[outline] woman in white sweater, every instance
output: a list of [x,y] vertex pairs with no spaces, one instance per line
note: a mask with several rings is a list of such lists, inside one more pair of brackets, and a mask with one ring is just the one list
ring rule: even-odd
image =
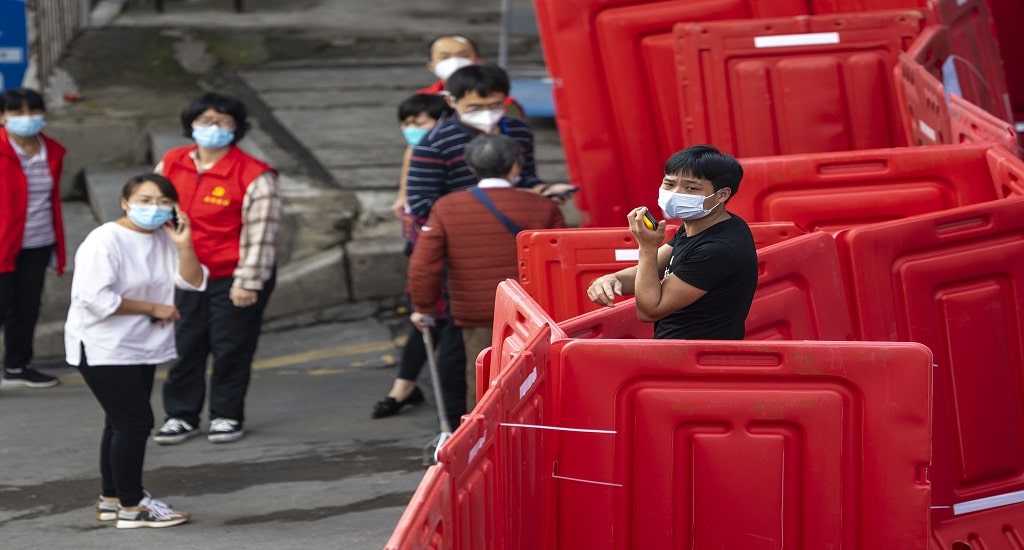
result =
[[180,316],[174,304],[175,287],[201,291],[205,288],[208,272],[198,261],[191,244],[191,231],[188,218],[174,207],[178,196],[171,182],[159,175],[147,174],[131,178],[122,189],[121,207],[127,215],[94,229],[76,251],[71,301],[65,329],[66,361],[77,368],[105,412],[105,423],[101,441],[100,468],[102,481],[101,494],[95,505],[98,520],[115,521],[116,528],[165,527],[186,522],[190,515],[176,511],[143,491],[142,474],[146,442],[155,422],[150,401],[156,365],[175,359],[174,323]]

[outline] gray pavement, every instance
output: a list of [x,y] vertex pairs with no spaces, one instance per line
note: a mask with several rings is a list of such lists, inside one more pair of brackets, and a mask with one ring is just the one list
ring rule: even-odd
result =
[[[166,0],[167,12],[155,14],[151,0],[132,0],[105,26],[88,30],[76,40],[63,63],[85,100],[52,109],[55,131],[76,144],[72,166],[147,164],[146,145],[154,128],[174,127],[176,114],[199,90],[229,86],[258,100],[263,108],[251,139],[267,150],[286,177],[286,207],[302,219],[282,255],[300,266],[293,275],[302,279],[303,265],[317,277],[334,277],[331,269],[315,269],[317,264],[354,266],[348,302],[274,324],[263,335],[248,400],[247,437],[233,444],[213,445],[198,437],[178,446],[149,445],[144,479],[148,490],[193,515],[193,522],[169,529],[121,531],[95,521],[91,505],[99,490],[98,447],[103,414],[78,374],[55,358],[43,359],[41,369],[61,376],[63,384],[53,389],[0,391],[0,462],[7,472],[0,480],[0,549],[149,547],[181,549],[382,548],[423,474],[422,448],[438,431],[427,374],[421,376],[428,403],[389,419],[370,420],[370,408],[389,388],[400,346],[395,337],[405,326],[394,307],[399,298],[367,291],[376,284],[390,289],[404,268],[376,251],[394,248],[399,229],[387,211],[397,182],[401,143],[394,116],[397,100],[433,79],[423,66],[427,39],[442,32],[462,32],[480,40],[486,57],[495,59],[500,1],[426,0],[246,0],[247,13],[232,13],[230,0]],[[539,174],[553,181],[566,177],[556,130],[550,121],[535,120]],[[537,42],[526,39],[512,43],[512,61],[535,69],[541,57]],[[292,303],[326,298],[297,286],[277,298]],[[161,417],[160,368],[153,402],[155,414]],[[336,220],[355,216],[354,226],[340,228]],[[342,250],[336,243],[347,234],[353,238]]]
[[[215,445],[198,436],[178,446],[148,445],[144,481],[148,491],[193,515],[191,523],[169,529],[121,531],[94,519],[91,503],[99,492],[98,444],[102,423],[102,412],[78,373],[67,367],[53,366],[42,369],[61,377],[62,385],[54,388],[0,391],[0,414],[4,415],[0,462],[8,466],[0,485],[0,546],[6,550],[50,548],[116,548],[237,549],[323,548],[364,549],[382,548],[423,474],[422,447],[436,434],[437,422],[427,387],[428,403],[388,419],[369,420],[370,407],[389,388],[397,346],[387,325],[369,319],[263,334],[247,403],[246,437],[236,443]],[[155,415],[161,412],[159,383],[166,371],[161,367],[153,400]]]

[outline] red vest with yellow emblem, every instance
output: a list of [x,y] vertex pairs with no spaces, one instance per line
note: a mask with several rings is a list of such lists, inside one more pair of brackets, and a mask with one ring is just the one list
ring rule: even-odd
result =
[[258,177],[268,171],[276,173],[272,167],[244,153],[236,146],[232,146],[229,152],[212,167],[200,174],[192,157],[196,144],[169,150],[163,158],[163,175],[172,182],[179,196],[179,206],[190,218],[193,232],[192,241],[198,260],[210,270],[210,280],[231,276],[238,264],[240,238],[242,227],[242,203],[249,185]]

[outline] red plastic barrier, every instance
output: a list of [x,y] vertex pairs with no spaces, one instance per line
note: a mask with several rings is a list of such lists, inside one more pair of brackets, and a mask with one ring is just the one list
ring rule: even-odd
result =
[[[626,227],[612,228],[568,229],[523,231],[517,237],[519,265],[519,282],[526,291],[554,320],[563,320],[601,307],[591,302],[586,295],[586,290],[595,278],[636,264],[637,258],[637,243]],[[670,237],[678,227],[666,228],[666,239]]]
[[[952,61],[963,97],[1003,121],[1012,121],[1013,117],[1008,95],[1003,63],[995,36],[995,26],[985,0],[938,0],[938,9],[942,24],[949,28],[950,53],[956,56]],[[1017,23],[1024,24],[1024,18]],[[946,59],[939,59],[940,64]]]
[[[838,235],[855,331],[863,339],[919,342],[928,346],[934,354],[934,417],[933,458],[930,473],[937,521],[951,516],[949,507],[980,499],[1019,492],[1024,501],[1024,358],[1024,261],[1024,199],[1011,198],[885,223],[851,229]],[[1018,515],[1012,526],[1019,534],[1024,527],[1024,516]],[[961,515],[956,522],[970,521]]]
[[[627,228],[593,228],[585,229],[534,230],[521,232],[517,238],[519,265],[519,283],[554,320],[565,320],[602,307],[591,302],[586,295],[586,290],[592,281],[598,277],[636,264],[637,258],[637,244]],[[806,232],[792,222],[750,223],[756,246],[761,247],[784,241]],[[674,235],[679,226],[674,224],[666,227],[666,240]]]
[[[801,236],[758,250],[759,276],[758,285],[746,323],[746,340],[852,340],[851,321],[845,293],[841,291],[843,282],[835,240],[830,235],[820,232]],[[652,338],[654,324],[640,321],[636,317],[634,298],[628,298],[612,308],[603,308],[560,322],[558,326],[568,338],[585,339],[625,339]]]
[[680,109],[684,116],[686,143],[711,143],[739,157],[863,149],[906,145],[900,113],[896,102],[892,71],[897,61],[897,54],[918,35],[926,18],[921,12],[910,10],[709,23],[681,23],[675,26],[677,73],[680,83]]
[[1024,24],[1024,4],[1018,0],[988,0],[998,40],[998,44],[1003,62],[1012,109],[1016,121],[1024,122],[1024,56],[1020,55],[1020,46],[1019,39],[1020,30]]
[[988,162],[990,173],[993,174],[996,185],[996,193],[1001,198],[1017,197],[1024,196],[1024,171],[1019,158],[999,147],[993,147],[986,152],[986,158]]
[[500,433],[498,425],[501,420],[499,395],[487,395],[483,397],[471,414],[464,415],[461,424],[451,437],[438,449],[438,461],[449,471],[451,502],[452,530],[446,538],[454,549],[503,548],[492,543],[502,539],[505,527],[504,515],[506,511],[503,477],[506,466],[501,460],[499,445]]
[[443,465],[436,465],[428,468],[410,502],[405,509],[393,533],[385,545],[385,550],[415,550],[424,549],[449,550],[453,548],[453,526],[450,493],[451,488],[448,472]]
[[559,373],[556,426],[612,431],[616,433],[554,433],[557,465],[558,549],[622,548],[925,548],[928,536],[929,489],[925,474],[929,457],[931,353],[923,346],[911,343],[828,342],[716,342],[579,340],[566,342],[554,367]]
[[509,364],[514,355],[525,349],[538,333],[548,326],[554,327],[555,323],[543,309],[520,285],[510,279],[498,284],[496,291],[492,344],[489,354],[490,364],[484,368],[478,363],[478,389],[480,379],[489,382],[499,374],[502,367]]
[[851,320],[842,283],[842,274],[835,240],[827,233],[815,232],[758,250],[759,275],[757,289],[745,324],[747,340],[852,340]]
[[999,549],[1016,550],[1024,547],[1024,532],[1020,528],[1021,520],[1024,516],[1024,504],[1017,503],[953,518],[941,519],[933,519],[932,546],[935,550],[951,549],[956,550],[987,549]]
[[1013,124],[1001,120],[965,99],[954,94],[949,96],[949,110],[951,133],[951,142],[956,143],[985,143],[992,142],[1002,145],[1011,155],[1020,156],[1018,137]]
[[755,246],[759,249],[786,241],[807,233],[808,232],[796,224],[791,222],[750,222],[748,224],[755,242]]
[[1024,171],[1024,162],[1003,155],[1005,173],[994,172],[987,156],[992,149],[1001,149],[991,144],[898,148],[741,159],[745,175],[739,191],[729,202],[729,209],[749,221],[791,221],[808,230],[834,231],[863,224],[903,218],[996,199],[1007,189],[1016,190],[1020,184],[1006,181],[1010,173],[1018,183]]
[[740,18],[802,13],[807,9],[804,0],[776,0],[770,3],[751,0],[710,0],[698,3],[651,0],[535,0],[535,9],[547,67],[553,78],[557,117],[571,179],[584,186],[581,208],[589,215],[588,224],[598,226],[619,225],[629,208],[650,200],[653,193],[629,182],[656,181],[663,175],[658,171],[665,160],[653,129],[659,128],[658,115],[648,104],[653,95],[647,87],[647,75],[672,67],[647,67],[640,41],[646,36],[670,33],[672,24],[679,21]]
[[[535,426],[548,426],[552,405],[549,395],[550,347],[551,331],[546,327],[538,336],[535,342],[503,369],[490,390],[500,396],[500,436],[499,443],[503,468],[501,475],[505,487],[504,548],[512,549],[541,548],[554,548],[554,536],[557,526],[554,522],[554,488],[551,482],[553,449],[549,448],[549,434]],[[498,544],[491,544],[486,548],[498,548]]]
[[944,27],[932,25],[926,28],[913,46],[911,52],[899,52],[895,74],[896,84],[900,91],[898,95],[901,113],[906,117],[904,125],[907,135],[908,143],[916,145],[936,145],[953,143],[945,90],[937,75],[943,59],[949,56],[948,32]]

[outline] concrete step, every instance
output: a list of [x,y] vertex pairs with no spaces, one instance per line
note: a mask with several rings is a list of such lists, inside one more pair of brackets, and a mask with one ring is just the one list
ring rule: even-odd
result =
[[152,166],[139,165],[128,167],[88,166],[83,171],[85,189],[89,203],[96,218],[102,222],[112,221],[123,215],[120,205],[121,193],[124,185],[131,177],[141,174],[151,172]]

